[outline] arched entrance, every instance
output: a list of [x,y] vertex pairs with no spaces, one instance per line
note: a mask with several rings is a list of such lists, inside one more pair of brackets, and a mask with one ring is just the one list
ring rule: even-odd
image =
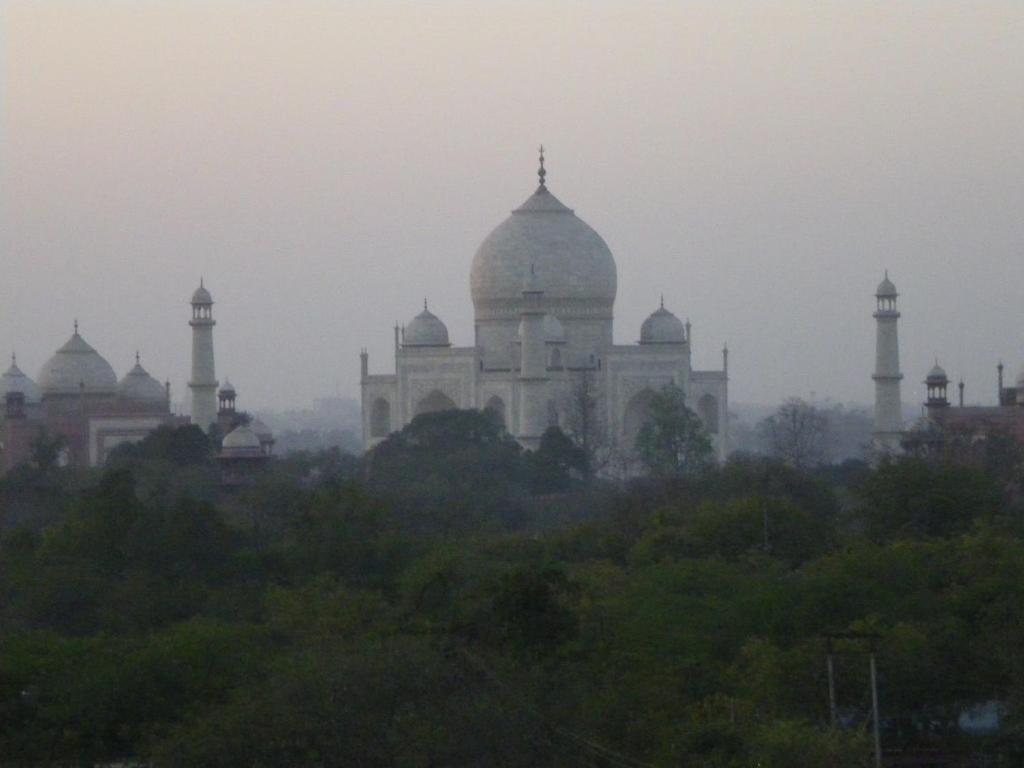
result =
[[710,394],[705,394],[698,400],[698,413],[705,428],[709,434],[717,434],[719,430],[719,415],[717,398]]
[[650,419],[650,404],[655,392],[645,389],[632,397],[627,404],[623,417],[623,434],[625,447],[632,449],[639,433],[644,424]]
[[389,402],[383,398],[377,398],[373,403],[371,410],[370,423],[370,436],[374,438],[386,437],[391,432],[391,407]]
[[506,409],[505,403],[501,397],[496,395],[489,398],[485,406],[485,410],[494,414],[503,428],[507,428]]

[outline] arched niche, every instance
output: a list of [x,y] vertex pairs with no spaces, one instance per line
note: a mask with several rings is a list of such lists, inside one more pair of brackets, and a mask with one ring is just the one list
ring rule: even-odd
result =
[[627,404],[623,416],[623,435],[626,447],[632,448],[641,429],[650,418],[650,406],[654,393],[651,389],[645,389],[634,395]]
[[374,401],[371,408],[370,421],[370,436],[374,438],[386,437],[391,432],[391,403],[382,396]]
[[506,408],[505,403],[501,397],[495,395],[489,398],[485,406],[485,410],[494,414],[498,420],[502,427],[507,427]]
[[717,398],[710,394],[704,394],[698,401],[698,414],[706,429],[709,434],[717,434],[719,430],[719,411]]
[[553,400],[549,400],[547,404],[547,427],[560,427],[560,414],[556,402]]

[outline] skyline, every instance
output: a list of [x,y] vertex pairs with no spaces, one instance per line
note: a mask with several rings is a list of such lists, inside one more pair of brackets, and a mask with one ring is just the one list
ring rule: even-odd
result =
[[0,232],[7,278],[0,287],[0,353],[17,352],[20,367],[32,377],[80,321],[83,335],[123,375],[140,348],[143,364],[184,402],[190,348],[188,299],[202,275],[215,298],[217,377],[233,379],[246,409],[302,407],[320,395],[358,396],[359,348],[368,347],[372,372],[390,372],[393,323],[409,321],[427,297],[459,346],[473,343],[468,266],[479,243],[536,185],[536,146],[545,144],[549,187],[606,239],[619,265],[615,341],[631,343],[663,292],[668,309],[693,322],[695,365],[715,365],[728,341],[733,403],[773,403],[789,395],[871,403],[874,354],[874,289],[887,267],[900,292],[903,401],[923,401],[922,379],[937,355],[954,381],[966,378],[968,402],[994,400],[999,358],[1011,381],[1024,360],[1023,328],[1024,150],[1021,146],[1024,9],[1005,3],[938,7],[781,3],[774,6],[502,4],[483,10],[470,5],[259,4],[253,12],[238,4],[12,4],[1,10],[3,51]]

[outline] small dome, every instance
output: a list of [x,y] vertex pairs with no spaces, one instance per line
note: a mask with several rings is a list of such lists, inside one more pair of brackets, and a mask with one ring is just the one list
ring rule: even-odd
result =
[[890,280],[886,271],[883,281],[878,286],[876,292],[876,297],[881,298],[896,298],[898,295],[895,285]]
[[78,394],[83,388],[86,393],[95,394],[116,394],[118,381],[115,372],[106,360],[101,356],[76,332],[41,368],[39,376],[39,386],[44,394]]
[[684,324],[671,312],[662,305],[645,320],[641,327],[640,344],[681,344],[686,342],[686,330]]
[[137,356],[135,366],[122,378],[118,385],[118,395],[125,399],[155,402],[165,402],[167,398],[167,392],[165,386],[148,374],[139,361]]
[[249,425],[244,424],[237,427],[222,439],[221,456],[243,457],[263,454],[259,438]]
[[209,305],[213,304],[213,300],[211,294],[205,287],[201,279],[201,284],[194,292],[191,299],[191,303],[195,305]]
[[546,314],[543,323],[543,327],[545,343],[566,343],[565,330],[558,318],[551,314]]
[[936,363],[927,375],[926,382],[933,383],[944,382],[948,382],[948,378],[944,369],[936,361]]
[[229,379],[225,379],[224,383],[219,390],[219,394],[222,396],[230,395],[231,396],[236,396],[236,391]]
[[449,346],[449,338],[446,326],[438,317],[431,313],[424,302],[424,309],[405,327],[402,344],[406,347],[426,347]]
[[38,403],[41,399],[41,391],[37,384],[20,370],[16,363],[16,359],[12,354],[12,362],[9,368],[0,378],[0,403],[4,400],[8,393],[21,393],[26,403]]

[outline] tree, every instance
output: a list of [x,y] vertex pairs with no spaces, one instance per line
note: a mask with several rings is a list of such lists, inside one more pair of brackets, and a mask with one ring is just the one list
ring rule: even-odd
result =
[[493,413],[476,410],[447,410],[419,415],[400,431],[391,434],[366,455],[365,464],[370,488],[379,494],[405,522],[434,531],[471,527],[484,521],[507,520],[521,516],[520,500],[526,496],[524,464],[520,446],[504,429]]
[[686,406],[684,391],[671,383],[652,396],[649,405],[649,418],[640,429],[636,439],[635,448],[641,460],[651,474],[661,476],[676,476],[705,466],[713,455],[711,442],[698,416]]
[[205,433],[194,424],[178,427],[162,426],[151,432],[142,440],[136,443],[127,443],[117,446],[107,459],[112,463],[130,459],[166,461],[179,466],[202,465],[210,461],[211,455],[211,442]]
[[853,490],[863,505],[861,511],[869,536],[880,541],[891,539],[957,535],[969,531],[976,521],[993,518],[999,512],[1002,493],[999,483],[981,469],[967,464],[913,457],[905,457],[895,460],[884,460],[874,472],[868,474]]
[[790,398],[785,401],[774,414],[761,422],[759,428],[766,443],[769,454],[797,468],[805,468],[823,463],[827,457],[826,441],[828,421],[826,415],[814,406],[799,398]]
[[66,446],[66,442],[62,436],[58,435],[51,436],[44,428],[31,444],[31,450],[32,464],[42,472],[47,472],[58,467],[61,462],[61,455]]
[[531,486],[536,493],[554,493],[568,491],[573,473],[586,476],[588,463],[584,449],[576,444],[556,425],[547,429],[542,436],[538,450],[528,455],[528,462],[531,472]]
[[603,470],[610,460],[610,445],[607,424],[600,407],[600,398],[599,385],[591,369],[585,369],[578,372],[565,399],[566,433],[581,450],[584,458],[582,469],[584,479],[588,480]]

